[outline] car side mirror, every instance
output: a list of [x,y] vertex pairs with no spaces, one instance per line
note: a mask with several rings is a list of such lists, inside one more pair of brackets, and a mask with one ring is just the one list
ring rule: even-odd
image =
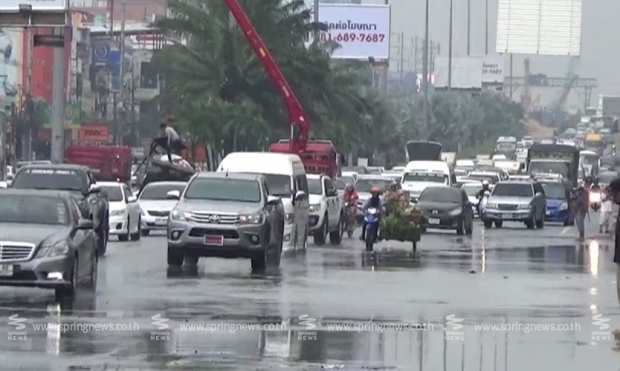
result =
[[80,219],[78,222],[77,230],[90,230],[94,229],[94,224],[92,220],[86,219]]
[[543,195],[543,193],[539,192],[538,192],[534,195],[537,197],[542,197]]
[[126,200],[126,203],[132,203],[137,202],[137,198],[134,196],[128,196]]
[[176,190],[172,190],[167,193],[167,199],[179,200],[180,198],[180,191]]
[[92,184],[89,188],[89,192],[90,194],[99,193],[101,192],[101,186],[97,184]]
[[335,190],[329,190],[331,191],[327,191],[326,194],[327,197],[333,197],[338,195],[337,191]]
[[295,194],[293,199],[294,203],[296,203],[304,201],[307,199],[307,194],[303,191],[297,191]]
[[278,204],[281,200],[281,198],[276,196],[269,195],[267,199],[267,205],[272,206],[274,206]]

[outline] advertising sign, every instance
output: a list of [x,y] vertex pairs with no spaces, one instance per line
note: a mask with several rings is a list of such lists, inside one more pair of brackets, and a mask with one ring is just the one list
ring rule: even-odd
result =
[[452,74],[450,82],[449,58],[445,57],[436,57],[435,66],[435,72],[436,76],[435,83],[435,88],[446,88],[450,87],[454,89],[482,89],[482,77],[483,67],[482,58],[476,57],[456,57],[452,58]]
[[81,142],[108,142],[108,126],[104,125],[82,125],[79,130],[78,135],[78,140]]
[[497,40],[496,47],[497,53],[508,53],[554,55],[567,55],[576,56],[580,55],[582,13],[582,0],[499,0],[498,9]]
[[120,68],[121,54],[117,44],[110,40],[101,40],[92,46],[91,67],[91,88],[95,91],[105,91],[116,92],[120,91]]
[[485,56],[482,60],[482,84],[503,84],[505,79],[504,72],[504,60],[502,56]]
[[388,60],[390,52],[390,5],[364,5],[342,4],[321,4],[319,11],[319,21],[327,26],[328,30],[320,34],[320,41],[334,41],[341,46],[334,53],[332,58],[341,59],[350,59],[367,60],[371,58],[378,60]]
[[0,3],[0,11],[19,11],[20,5],[27,5],[31,6],[33,11],[68,11],[68,0],[2,0]]

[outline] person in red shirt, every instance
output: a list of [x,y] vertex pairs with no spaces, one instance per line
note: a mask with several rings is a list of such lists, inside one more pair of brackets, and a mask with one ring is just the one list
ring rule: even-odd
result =
[[350,238],[353,233],[356,226],[355,218],[357,210],[357,205],[359,198],[358,194],[352,184],[347,184],[343,197],[345,205],[346,217],[346,224],[345,228]]
[[352,184],[347,184],[345,189],[344,196],[344,201],[346,205],[349,205],[352,201],[356,205],[359,198],[359,196],[354,187]]

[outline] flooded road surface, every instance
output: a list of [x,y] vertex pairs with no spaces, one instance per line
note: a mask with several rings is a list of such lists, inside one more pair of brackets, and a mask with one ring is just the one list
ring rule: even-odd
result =
[[425,233],[415,258],[408,243],[381,242],[374,259],[363,252],[360,240],[346,240],[341,247],[311,245],[306,255],[284,257],[280,268],[261,274],[251,274],[249,260],[201,259],[197,272],[184,272],[181,276],[166,272],[166,244],[163,236],[144,237],[140,242],[110,243],[107,255],[100,261],[97,293],[80,292],[74,300],[57,301],[52,293],[44,290],[0,288],[0,362],[2,370],[144,370],[167,369],[206,370],[394,370],[538,371],[599,369],[610,370],[620,368],[620,353],[611,349],[616,345],[611,333],[620,323],[611,237],[596,235],[593,222],[587,227],[592,239],[583,246],[577,245],[575,229],[548,225],[542,230],[528,230],[517,224],[500,229],[484,230],[478,223],[472,237],[458,237],[451,232]]

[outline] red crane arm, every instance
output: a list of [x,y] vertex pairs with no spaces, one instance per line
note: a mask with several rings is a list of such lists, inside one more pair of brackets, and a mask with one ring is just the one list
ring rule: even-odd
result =
[[[289,149],[291,153],[300,153],[306,150],[309,133],[310,123],[310,119],[298,100],[284,76],[251,22],[237,0],[224,0],[230,11],[234,17],[261,63],[268,74],[270,79],[276,86],[280,95],[286,104],[289,116],[289,120],[292,126],[292,137],[289,143]],[[295,128],[298,128],[297,133],[295,136]]]

